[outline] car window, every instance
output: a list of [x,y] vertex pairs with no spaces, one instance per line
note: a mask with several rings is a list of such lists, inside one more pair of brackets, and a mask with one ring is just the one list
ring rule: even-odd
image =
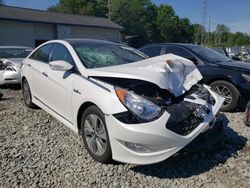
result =
[[74,66],[75,66],[74,60],[73,59],[70,53],[66,47],[64,45],[60,44],[54,44],[53,47],[50,59],[50,61],[53,61],[62,60],[67,62]]
[[198,57],[199,56],[206,61],[211,63],[224,62],[228,62],[232,61],[231,59],[226,56],[221,54],[218,52],[208,48],[197,45],[188,45],[187,48],[189,48],[195,55],[196,53]]
[[141,49],[140,51],[149,56],[149,57],[153,57],[161,55],[162,46],[152,46],[150,47],[146,47]]
[[29,58],[43,62],[48,63],[49,61],[50,52],[52,48],[52,44],[49,44],[45,45],[36,50]]
[[180,47],[174,46],[167,46],[165,49],[165,54],[171,53],[182,57],[193,61],[195,58],[195,57],[186,50]]
[[1,49],[0,50],[0,58],[25,58],[31,53],[32,49],[18,48],[3,48]]

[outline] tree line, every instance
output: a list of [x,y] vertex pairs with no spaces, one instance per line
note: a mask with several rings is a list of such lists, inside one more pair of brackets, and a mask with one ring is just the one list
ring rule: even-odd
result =
[[[111,20],[124,27],[122,32],[122,36],[133,35],[137,35],[148,38],[154,42],[170,42],[191,43],[195,43],[210,46],[241,46],[250,45],[250,34],[239,32],[234,33],[230,32],[230,28],[222,24],[217,25],[216,30],[208,33],[202,25],[196,24],[192,24],[188,18],[180,18],[171,6],[166,4],[162,4],[158,6],[149,0],[112,0],[110,7],[111,12],[109,12],[108,4],[108,0],[60,0],[57,4],[48,8],[48,11],[62,13],[102,17],[106,17],[110,16]],[[0,0],[0,4],[4,4],[3,0]]]

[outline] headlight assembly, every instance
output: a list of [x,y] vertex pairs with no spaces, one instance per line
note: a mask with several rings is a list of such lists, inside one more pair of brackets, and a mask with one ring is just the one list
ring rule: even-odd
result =
[[241,75],[246,81],[250,82],[250,75],[248,74],[241,74]]
[[130,91],[117,87],[115,87],[115,89],[117,96],[119,99],[127,109],[140,118],[147,121],[153,120],[161,114],[161,108],[157,105],[150,101]]

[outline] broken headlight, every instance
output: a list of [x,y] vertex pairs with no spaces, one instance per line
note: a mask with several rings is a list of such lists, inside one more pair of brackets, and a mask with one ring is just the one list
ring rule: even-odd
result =
[[144,120],[149,121],[154,119],[158,117],[161,113],[161,108],[152,102],[132,92],[121,88],[115,87],[115,89],[117,96],[126,108],[138,117]]

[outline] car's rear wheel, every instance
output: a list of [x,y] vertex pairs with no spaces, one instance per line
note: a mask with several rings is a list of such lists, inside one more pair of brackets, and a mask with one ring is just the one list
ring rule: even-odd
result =
[[32,102],[32,96],[29,85],[27,80],[25,79],[22,84],[22,91],[25,105],[30,108],[34,108],[38,107]]
[[86,148],[89,153],[95,160],[100,162],[103,163],[108,163],[111,161],[112,157],[111,149],[107,130],[104,116],[103,112],[96,106],[92,106],[88,107],[82,115],[81,122],[81,131],[83,140]]
[[226,99],[225,100],[221,109],[223,111],[232,111],[236,109],[237,107],[240,95],[240,93],[236,87],[232,84],[230,82],[224,81],[216,81],[211,84],[210,85],[213,91],[222,96]]

